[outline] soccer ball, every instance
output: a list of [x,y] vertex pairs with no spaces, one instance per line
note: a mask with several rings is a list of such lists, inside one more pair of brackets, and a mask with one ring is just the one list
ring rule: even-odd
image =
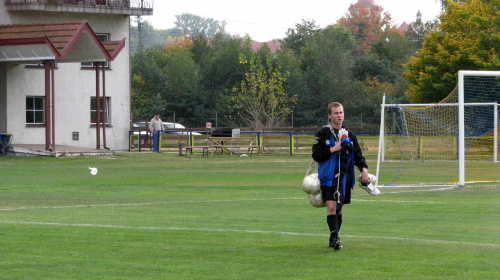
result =
[[322,198],[321,187],[321,183],[318,176],[318,173],[313,173],[308,175],[303,179],[302,186],[303,190],[308,194],[308,197],[311,205],[315,207],[325,207],[326,205]]
[[312,194],[314,195],[319,193],[320,191],[320,181],[318,177],[318,173],[313,173],[306,176],[305,177],[302,182],[302,187],[305,193]]
[[96,168],[90,167],[88,168],[92,171],[90,171],[91,175],[96,175],[98,171],[98,169]]
[[377,177],[372,174],[368,174],[369,176],[369,183],[367,184],[362,184],[361,181],[361,175],[358,176],[359,186],[366,191],[371,195],[375,195],[376,196],[380,194],[380,190],[375,186],[372,184],[376,182]]
[[326,207],[326,203],[324,202],[322,198],[322,194],[320,190],[320,192],[316,194],[309,194],[309,200],[311,205],[318,208],[322,207]]

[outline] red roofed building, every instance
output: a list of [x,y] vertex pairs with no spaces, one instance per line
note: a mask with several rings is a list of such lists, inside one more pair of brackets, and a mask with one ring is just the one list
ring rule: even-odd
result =
[[399,31],[403,32],[403,33],[407,31],[409,27],[409,26],[406,22],[405,20],[397,29]]
[[0,7],[0,133],[11,133],[13,137],[13,144],[44,144],[46,150],[53,150],[59,145],[85,148],[123,150],[128,149],[131,98],[130,93],[130,15],[151,15],[153,10],[152,0],[95,0],[91,1],[71,0],[58,1],[48,0],[4,0]]
[[[358,0],[358,1],[356,4],[356,5],[361,4],[366,8],[368,8],[374,5],[377,5],[374,0]],[[409,27],[409,24],[405,21],[402,23],[401,23],[397,29],[399,31],[403,33],[407,31]],[[420,21],[421,21],[421,14],[420,9],[417,13],[417,22]]]
[[273,55],[277,53],[275,52],[278,50],[280,50],[280,45],[279,41],[275,40],[271,41],[265,42],[253,42],[251,43],[251,47],[254,52],[256,52],[265,44],[267,44],[270,49],[270,50]]

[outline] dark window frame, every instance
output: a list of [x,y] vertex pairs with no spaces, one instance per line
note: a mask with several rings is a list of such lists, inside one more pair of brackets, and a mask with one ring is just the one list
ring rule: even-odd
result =
[[[111,98],[107,96],[106,97],[106,115],[104,116],[103,113],[103,107],[102,109],[103,103],[103,98],[101,95],[100,100],[100,104],[101,108],[100,112],[101,120],[101,125],[111,126],[110,117],[110,109],[109,111],[110,106]],[[96,107],[97,105],[95,96],[92,96],[90,100],[90,125],[92,126],[96,126],[97,124],[97,120]],[[105,117],[104,122],[102,118]]]
[[[25,121],[27,126],[45,126],[45,96],[26,96]],[[37,121],[41,118],[41,121]]]

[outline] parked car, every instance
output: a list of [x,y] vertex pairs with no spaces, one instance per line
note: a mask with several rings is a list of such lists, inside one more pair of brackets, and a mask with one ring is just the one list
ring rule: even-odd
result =
[[[178,129],[186,129],[186,127],[181,124],[177,123],[167,122],[162,122],[163,130],[170,134],[189,134],[189,132],[177,131],[173,131],[171,130]],[[138,122],[133,124],[134,127],[146,127],[146,123],[144,122]],[[200,133],[196,132],[192,132],[192,135],[201,135]],[[146,132],[144,131],[145,132],[141,132],[141,135]]]
[[[180,134],[189,134],[189,132],[174,131],[170,131],[168,130],[177,129],[187,129],[182,124],[169,122],[162,122],[163,130],[167,131],[167,133]],[[191,132],[193,136],[194,135],[201,135],[200,133],[196,132]]]
[[[145,123],[142,123],[142,126],[138,125],[140,124],[134,123],[133,124],[133,128],[145,127]],[[147,135],[148,133],[148,132],[143,130],[141,131],[140,132],[140,134],[143,135]],[[133,134],[139,134],[139,132],[139,131],[134,131]]]

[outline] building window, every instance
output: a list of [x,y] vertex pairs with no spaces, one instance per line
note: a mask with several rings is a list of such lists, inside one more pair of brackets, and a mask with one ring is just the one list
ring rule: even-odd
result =
[[[110,35],[105,33],[96,33],[97,38],[101,41],[109,41]],[[94,63],[92,62],[82,62],[81,64],[81,68],[87,69],[91,69],[94,67]],[[110,67],[108,61],[105,62],[105,67],[108,68]]]
[[[109,120],[110,111],[109,113],[110,104],[110,97],[106,97],[106,101],[105,108],[106,113],[104,116],[104,98],[100,96],[100,121],[102,125],[103,123],[110,126]],[[91,121],[91,125],[96,125],[97,123],[97,106],[96,97],[91,97],[90,110]]]
[[26,124],[45,124],[45,113],[44,108],[45,110],[44,102],[45,98],[42,96],[27,96],[26,99]]

